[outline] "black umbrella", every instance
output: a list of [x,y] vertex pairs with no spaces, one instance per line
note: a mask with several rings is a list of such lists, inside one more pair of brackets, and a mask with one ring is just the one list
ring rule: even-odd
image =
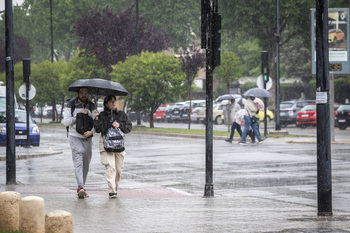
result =
[[216,101],[231,100],[236,98],[232,95],[230,94],[226,94],[221,96],[219,96],[216,100]]
[[106,96],[110,94],[117,96],[125,96],[129,93],[128,92],[121,84],[107,80],[101,79],[96,79],[80,79],[75,82],[69,86],[68,91],[72,91],[76,92],[81,88],[88,88],[89,92],[89,94],[95,94],[98,96]]
[[256,88],[252,88],[248,90],[247,90],[243,95],[247,97],[251,96],[263,98],[267,98],[272,96],[272,94],[268,91],[266,89]]

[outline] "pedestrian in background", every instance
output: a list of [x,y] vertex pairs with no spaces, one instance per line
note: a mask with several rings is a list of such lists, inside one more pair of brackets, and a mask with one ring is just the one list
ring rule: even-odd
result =
[[101,163],[105,166],[106,170],[105,177],[107,181],[109,190],[109,198],[116,198],[117,196],[118,185],[124,165],[124,158],[126,154],[123,142],[123,147],[119,149],[114,152],[109,152],[105,147],[105,141],[110,128],[119,128],[123,133],[127,133],[131,132],[132,128],[132,124],[126,113],[122,111],[118,111],[116,103],[116,96],[110,95],[105,97],[104,102],[104,109],[101,113],[97,112],[94,115],[94,127],[97,133],[101,133],[99,141],[99,146]]
[[240,105],[237,103],[236,103],[235,99],[232,99],[230,100],[231,104],[227,106],[227,110],[228,112],[229,118],[227,119],[230,121],[226,123],[228,124],[233,124],[234,122],[234,116],[236,113],[237,112],[241,109]]
[[77,93],[77,97],[69,101],[65,109],[64,116],[64,125],[69,128],[68,136],[70,145],[72,152],[72,158],[78,187],[77,190],[77,194],[79,198],[84,198],[89,197],[84,187],[85,185],[89,169],[89,167],[92,155],[92,143],[93,129],[80,133],[77,132],[77,116],[79,113],[88,115],[92,124],[93,118],[93,114],[96,110],[95,104],[88,99],[89,95],[87,88],[80,88]]
[[[244,116],[245,125],[244,129],[242,133],[241,142],[240,140],[240,145],[247,145],[246,141],[246,137],[250,126],[252,128],[254,133],[258,140],[259,145],[260,144],[263,143],[264,139],[262,139],[258,130],[257,127],[255,119],[256,119],[256,115],[258,112],[259,111],[257,107],[253,101],[254,101],[255,97],[252,93],[247,100],[245,104],[245,107],[246,113]],[[253,123],[252,121],[253,119]]]
[[[231,126],[231,130],[230,137],[224,141],[231,143],[232,143],[235,131],[236,129],[239,134],[241,138],[242,134],[241,125],[245,124],[244,119],[244,115],[246,115],[246,110],[244,109],[240,109],[240,110],[236,112],[233,118],[233,122]],[[252,143],[255,143],[255,139],[254,134],[252,129],[251,128],[248,132],[248,134],[252,140]]]

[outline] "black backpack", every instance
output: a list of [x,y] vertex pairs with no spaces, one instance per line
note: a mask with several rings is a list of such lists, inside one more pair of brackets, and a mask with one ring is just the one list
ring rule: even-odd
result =
[[[78,113],[77,115],[77,119],[76,124],[77,124],[76,129],[77,132],[81,134],[84,134],[84,132],[89,131],[92,129],[93,125],[93,120],[86,114],[82,114]],[[71,115],[73,118],[73,113],[75,109],[75,98],[73,99],[68,99],[67,102],[66,106],[71,106]],[[92,112],[92,103],[90,100],[88,104],[90,112]],[[66,127],[67,133],[67,138],[68,136],[69,130],[69,126]],[[81,116],[84,115],[86,116]],[[79,117],[79,121],[78,119]]]

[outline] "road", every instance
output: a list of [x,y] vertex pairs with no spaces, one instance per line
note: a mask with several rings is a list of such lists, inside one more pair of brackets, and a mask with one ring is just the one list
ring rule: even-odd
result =
[[93,137],[93,156],[86,186],[91,198],[81,201],[76,198],[76,186],[70,150],[64,127],[55,127],[41,126],[41,144],[63,153],[46,157],[17,161],[17,179],[20,185],[12,186],[5,186],[5,162],[0,162],[0,191],[11,190],[20,192],[22,196],[35,195],[45,198],[45,208],[47,213],[57,209],[62,209],[72,213],[74,217],[74,232],[319,232],[345,232],[349,230],[350,202],[350,167],[349,144],[332,144],[332,187],[334,219],[317,219],[317,155],[315,143],[287,143],[292,138],[268,138],[263,145],[252,144],[247,146],[241,146],[236,143],[230,144],[222,140],[213,140],[213,173],[215,198],[209,199],[203,198],[205,182],[205,139],[162,136],[131,133],[126,136],[127,155],[118,193],[118,199],[114,202],[108,199],[107,185],[104,176],[105,168],[100,162],[97,148],[98,136]]

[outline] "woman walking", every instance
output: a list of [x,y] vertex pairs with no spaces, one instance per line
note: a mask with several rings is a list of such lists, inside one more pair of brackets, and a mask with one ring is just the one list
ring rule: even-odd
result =
[[[120,179],[123,166],[124,166],[124,157],[126,154],[124,146],[124,133],[128,133],[131,132],[132,124],[127,115],[122,111],[118,111],[116,104],[116,96],[110,95],[105,97],[104,102],[104,110],[100,113],[95,111],[94,118],[94,127],[96,132],[101,134],[99,141],[99,146],[101,163],[105,165],[106,169],[105,177],[107,181],[109,189],[109,198],[117,198],[118,183]],[[110,137],[110,134],[119,132],[119,136]]]

